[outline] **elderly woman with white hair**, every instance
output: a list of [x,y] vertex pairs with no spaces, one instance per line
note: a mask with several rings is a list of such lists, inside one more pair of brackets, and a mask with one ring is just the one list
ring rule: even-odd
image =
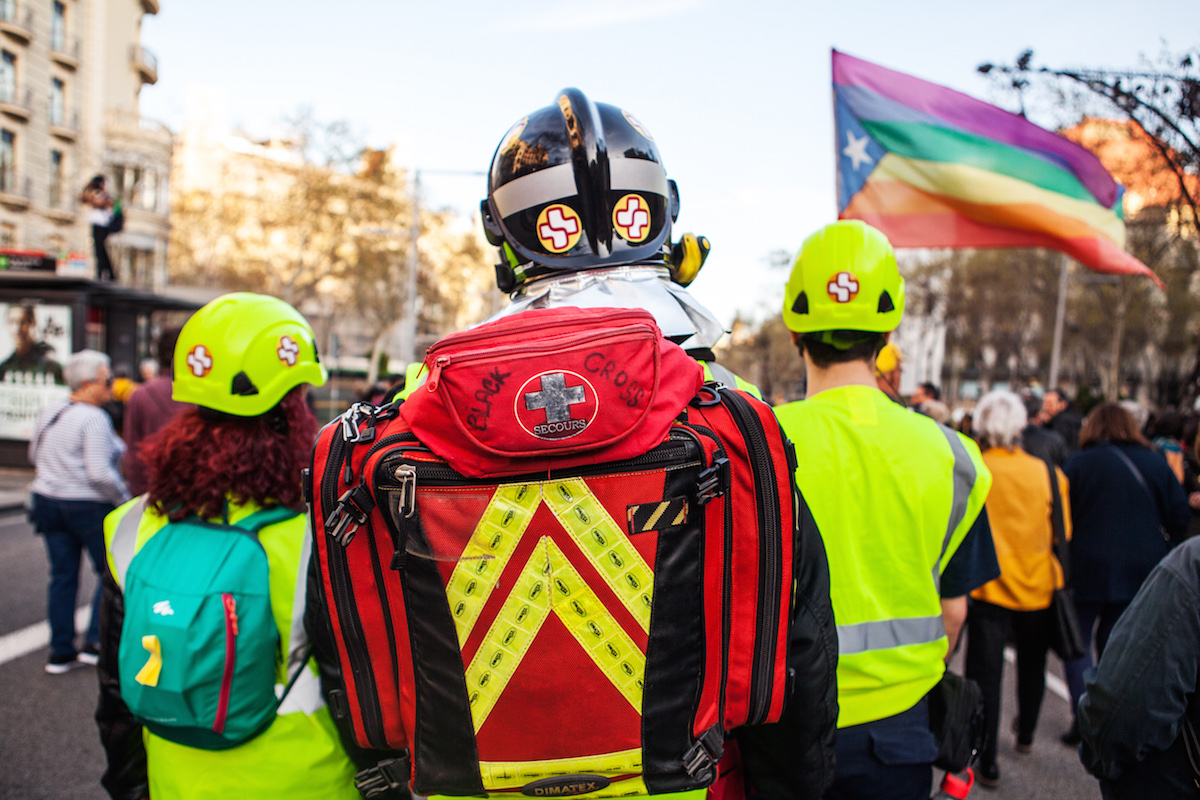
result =
[[1020,449],[1021,433],[1027,422],[1026,406],[1017,395],[1007,391],[994,391],[982,397],[974,412],[975,433],[979,437],[983,460],[994,477],[986,505],[1002,576],[972,592],[967,627],[966,675],[980,683],[984,696],[990,739],[980,756],[979,779],[985,786],[997,786],[1000,778],[996,762],[1004,647],[1011,634],[1016,643],[1018,712],[1015,725],[1017,753],[1030,752],[1045,687],[1045,662],[1051,639],[1053,616],[1050,606],[1054,590],[1063,586],[1063,571],[1052,553],[1054,496],[1050,475],[1057,481],[1066,536],[1070,534],[1067,479],[1060,470]]
[[76,649],[74,620],[82,552],[86,550],[97,574],[103,572],[105,561],[103,522],[107,514],[130,497],[118,469],[124,447],[102,405],[112,398],[110,357],[95,350],[85,350],[69,355],[62,372],[71,391],[70,398],[48,405],[38,417],[27,454],[37,470],[32,486],[32,518],[36,531],[44,537],[50,566],[48,616],[51,632],[51,652],[44,670],[51,674],[62,674],[79,665],[94,665],[98,662],[100,586],[93,600],[91,620],[81,650]]

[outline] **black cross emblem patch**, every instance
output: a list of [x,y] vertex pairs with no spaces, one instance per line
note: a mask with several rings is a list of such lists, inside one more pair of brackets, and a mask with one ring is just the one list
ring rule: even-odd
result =
[[566,387],[563,372],[541,375],[541,392],[524,393],[526,410],[531,411],[545,409],[547,423],[564,422],[571,419],[570,406],[585,402],[585,391],[583,386]]

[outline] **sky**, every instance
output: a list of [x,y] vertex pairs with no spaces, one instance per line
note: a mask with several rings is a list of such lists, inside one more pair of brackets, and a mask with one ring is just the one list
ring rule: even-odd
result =
[[[1024,48],[1034,48],[1038,62],[1056,67],[1129,67],[1167,47],[1176,52],[1200,42],[1194,1],[1014,0],[999,3],[767,0],[633,0],[517,2],[474,0],[420,3],[409,0],[162,0],[160,13],[143,19],[142,43],[159,58],[158,84],[141,89],[141,114],[179,130],[186,119],[188,90],[194,86],[219,87],[226,93],[230,126],[263,138],[282,131],[284,118],[307,105],[323,120],[346,120],[373,148],[395,144],[399,164],[422,169],[423,202],[471,214],[486,193],[486,178],[437,171],[485,172],[502,135],[523,115],[553,103],[559,89],[574,85],[594,100],[619,106],[633,113],[654,135],[669,176],[678,182],[682,210],[675,229],[709,236],[714,251],[690,291],[728,324],[738,312],[757,319],[776,311],[786,273],[767,266],[771,252],[795,252],[808,234],[836,217],[830,48],[948,86],[1015,110],[1016,99],[974,70],[981,62],[1012,62]],[[1030,108],[1031,119],[1050,125],[1059,120]]]

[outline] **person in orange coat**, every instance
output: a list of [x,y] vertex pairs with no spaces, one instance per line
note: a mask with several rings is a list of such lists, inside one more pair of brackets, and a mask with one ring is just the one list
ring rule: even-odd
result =
[[1018,396],[1008,391],[994,391],[984,396],[975,410],[974,420],[984,462],[994,477],[986,505],[1002,575],[972,592],[967,627],[966,675],[979,683],[984,695],[989,739],[980,756],[979,779],[985,786],[997,786],[1000,778],[996,761],[1005,642],[1012,636],[1016,642],[1018,710],[1015,749],[1020,753],[1030,752],[1045,687],[1045,665],[1053,628],[1052,594],[1063,585],[1063,570],[1052,553],[1054,502],[1050,475],[1057,481],[1060,510],[1068,539],[1070,534],[1069,486],[1062,471],[1020,449],[1021,434],[1027,423],[1026,407]]

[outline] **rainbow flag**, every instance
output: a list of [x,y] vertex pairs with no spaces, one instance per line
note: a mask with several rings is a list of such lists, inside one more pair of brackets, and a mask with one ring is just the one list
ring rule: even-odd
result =
[[832,56],[837,146],[839,218],[860,219],[882,230],[897,247],[954,248],[1041,247],[1059,250],[1096,271],[1115,274],[1143,274],[1162,284],[1149,268],[1125,251],[1125,227],[1122,208],[1123,190],[1094,155],[1081,146],[1030,123],[1026,119],[953,90],[834,51]]

